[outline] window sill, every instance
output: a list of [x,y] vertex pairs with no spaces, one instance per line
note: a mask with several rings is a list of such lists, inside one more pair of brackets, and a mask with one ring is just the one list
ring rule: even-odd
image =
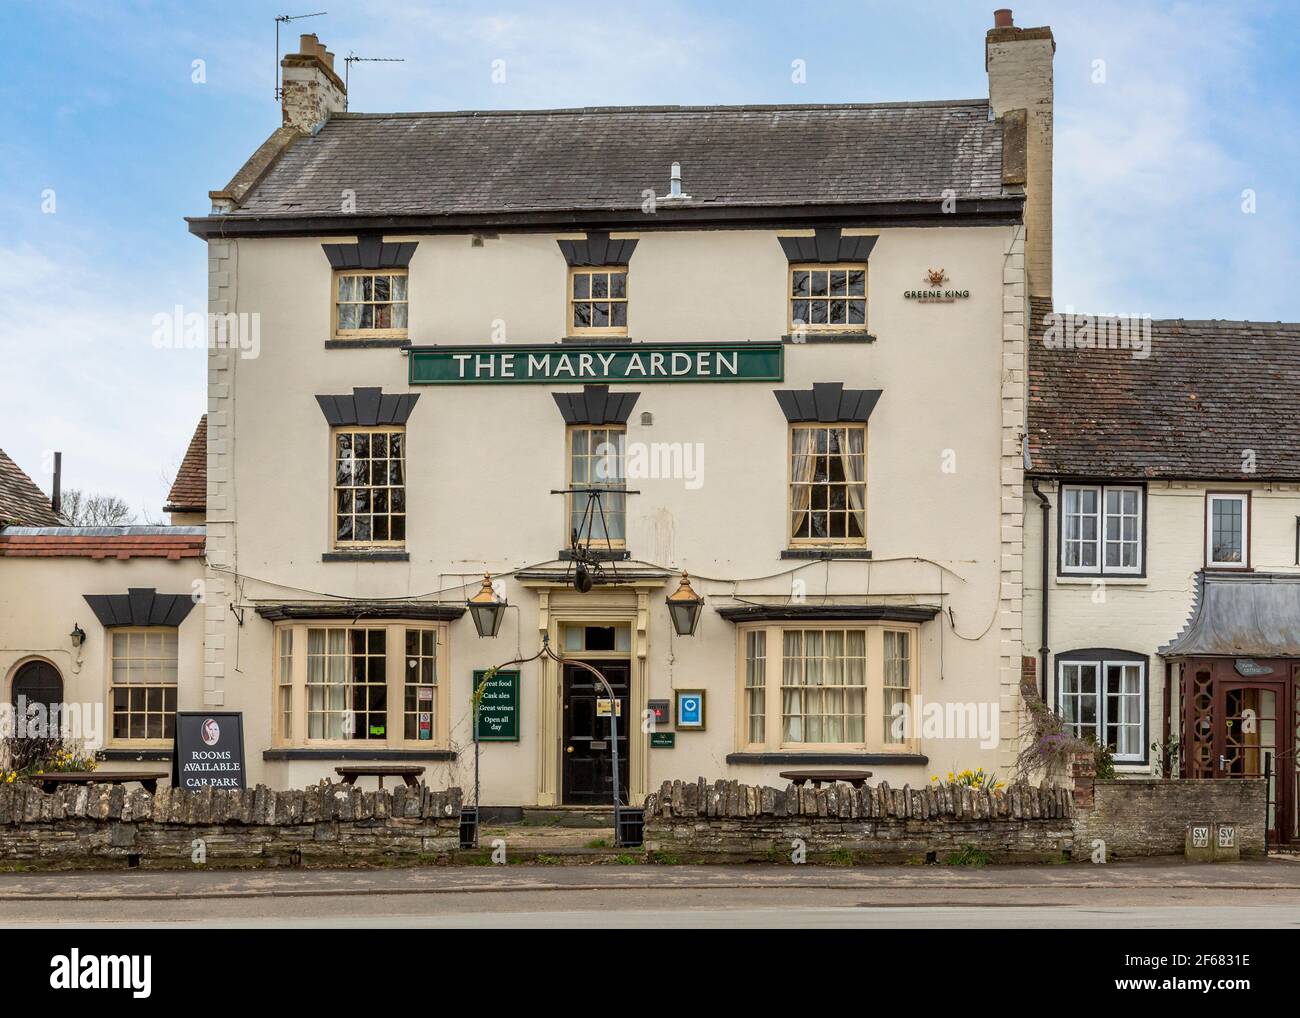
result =
[[106,747],[98,750],[94,753],[96,760],[108,762],[170,762],[173,758],[172,749],[142,749]]
[[1149,581],[1147,575],[1119,574],[1058,573],[1056,580],[1057,585],[1091,585],[1099,580],[1111,585],[1125,585],[1138,586],[1147,585]]
[[376,349],[409,348],[412,344],[409,338],[374,338],[370,339],[329,339],[325,341],[324,346],[326,350],[341,349]]
[[871,549],[848,547],[839,548],[833,547],[784,548],[780,553],[781,559],[820,560],[845,559],[850,560],[867,560],[872,558]]
[[725,759],[726,764],[756,765],[804,764],[811,765],[926,765],[930,760],[924,754],[828,752],[780,751],[776,752],[739,752],[728,754]]
[[825,344],[867,344],[876,342],[876,336],[867,332],[846,332],[842,333],[822,332],[806,332],[799,338],[789,334],[781,336],[781,342],[785,344],[800,345]]
[[[599,561],[625,561],[631,558],[630,551],[626,549],[594,549],[587,552],[589,556]],[[574,557],[572,549],[563,549],[556,554],[559,561],[572,561]]]
[[321,562],[407,562],[410,558],[409,553],[402,551],[370,550],[358,550],[354,551],[339,551],[322,553]]
[[404,749],[378,749],[283,748],[263,750],[262,757],[264,761],[328,760],[351,761],[455,761],[458,757],[457,751],[445,749],[412,750]]

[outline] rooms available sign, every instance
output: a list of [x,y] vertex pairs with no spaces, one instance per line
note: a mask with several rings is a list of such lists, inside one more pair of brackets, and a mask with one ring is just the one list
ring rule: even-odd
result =
[[206,787],[243,789],[247,786],[241,712],[177,712],[173,750],[172,784],[176,787],[195,789]]
[[783,381],[783,346],[779,343],[747,343],[701,344],[678,343],[587,345],[499,345],[411,347],[409,354],[409,384],[503,384],[599,382],[615,383],[676,382]]

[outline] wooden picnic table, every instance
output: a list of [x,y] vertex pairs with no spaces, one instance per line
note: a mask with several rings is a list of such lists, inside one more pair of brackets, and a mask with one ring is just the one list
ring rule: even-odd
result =
[[29,776],[30,783],[38,784],[44,792],[52,792],[60,785],[123,784],[138,782],[151,794],[156,793],[158,780],[166,776],[157,772],[141,771],[61,771]]
[[379,777],[379,788],[383,789],[383,777],[401,777],[407,786],[414,787],[418,786],[420,777],[426,769],[422,766],[408,765],[358,765],[335,767],[336,773],[342,777],[344,784],[353,785],[358,777],[369,776]]
[[799,786],[811,782],[816,788],[825,783],[845,782],[856,788],[861,788],[872,775],[872,771],[857,769],[799,769],[779,772],[779,776],[788,780]]

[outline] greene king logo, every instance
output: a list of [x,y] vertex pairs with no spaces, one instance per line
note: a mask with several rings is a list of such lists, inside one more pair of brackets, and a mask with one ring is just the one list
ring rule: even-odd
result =
[[51,960],[50,986],[54,989],[74,989],[131,990],[133,998],[142,999],[151,995],[151,955],[83,955],[74,947],[68,955],[54,955]]
[[203,723],[201,727],[201,736],[205,744],[209,746],[214,746],[220,741],[220,729],[216,720],[212,718],[208,718]]

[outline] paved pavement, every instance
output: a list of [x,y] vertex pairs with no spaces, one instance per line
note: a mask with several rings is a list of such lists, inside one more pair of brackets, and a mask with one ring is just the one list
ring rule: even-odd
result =
[[719,866],[715,867],[650,865],[439,867],[382,870],[126,872],[61,874],[0,874],[0,926],[99,925],[501,927],[899,927],[903,928],[1094,927],[1300,927],[1300,861],[1272,859],[1234,864],[1196,866],[1177,862],[974,868],[922,867]]

